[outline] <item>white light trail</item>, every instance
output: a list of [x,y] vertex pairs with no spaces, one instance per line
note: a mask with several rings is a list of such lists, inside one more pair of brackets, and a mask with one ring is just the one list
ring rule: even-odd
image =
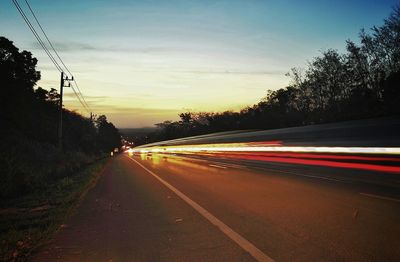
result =
[[301,146],[257,146],[253,142],[254,146],[249,146],[249,144],[243,143],[233,143],[231,144],[212,144],[192,145],[172,146],[168,146],[136,148],[129,149],[127,153],[207,153],[230,152],[288,152],[311,153],[333,153],[356,154],[383,154],[400,155],[400,147],[323,147]]

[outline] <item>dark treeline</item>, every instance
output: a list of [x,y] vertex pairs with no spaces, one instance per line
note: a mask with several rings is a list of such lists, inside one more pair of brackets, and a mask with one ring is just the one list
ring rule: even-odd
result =
[[108,153],[120,145],[120,136],[117,129],[107,119],[103,114],[93,121],[73,111],[63,108],[63,153],[58,148],[59,95],[55,89],[47,90],[40,88],[34,88],[40,77],[40,72],[36,70],[37,59],[28,51],[20,51],[14,46],[13,42],[4,37],[0,37],[0,79],[1,83],[0,102],[1,129],[0,134],[0,197],[8,197],[22,194],[39,188],[51,179],[56,179],[70,174],[81,166],[93,161],[103,154]]
[[228,111],[220,113],[200,112],[187,112],[180,114],[180,121],[167,121],[157,124],[158,130],[144,139],[139,137],[136,142],[140,143],[156,141],[220,131],[243,129],[269,129],[357,119],[400,114],[400,6],[396,6],[381,27],[372,27],[369,33],[362,29],[359,35],[359,45],[349,39],[346,43],[347,52],[342,54],[332,49],[322,52],[321,56],[314,58],[305,69],[294,68],[288,75],[291,79],[290,85],[275,91],[268,91],[267,96],[257,104],[245,108],[238,112]]

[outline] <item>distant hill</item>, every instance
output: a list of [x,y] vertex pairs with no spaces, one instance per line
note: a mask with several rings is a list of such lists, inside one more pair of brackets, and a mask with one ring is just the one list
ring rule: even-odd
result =
[[142,128],[120,128],[119,131],[121,133],[122,137],[129,141],[130,141],[135,143],[135,145],[140,145],[148,143],[152,141],[154,141],[149,137],[155,134],[157,130],[157,127],[144,127]]

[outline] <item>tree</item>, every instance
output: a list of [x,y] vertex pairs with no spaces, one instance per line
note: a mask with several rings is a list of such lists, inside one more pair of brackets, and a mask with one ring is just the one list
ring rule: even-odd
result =
[[25,51],[19,52],[18,48],[14,46],[13,42],[4,37],[0,37],[0,78],[2,82],[0,96],[0,113],[7,129],[11,126],[24,129],[25,130],[29,129],[31,122],[27,115],[24,113],[32,106],[33,91],[33,87],[40,78],[40,72],[36,71],[37,59],[32,57],[32,53]]
[[118,131],[112,123],[108,122],[105,116],[100,117],[95,126],[91,120],[77,113],[64,108],[63,110],[64,152],[59,152],[57,145],[57,140],[60,96],[56,89],[52,88],[48,91],[40,87],[34,87],[40,78],[40,73],[36,69],[37,60],[27,51],[19,51],[10,40],[0,36],[0,77],[2,82],[0,96],[0,114],[2,121],[0,132],[0,168],[1,172],[0,181],[0,197],[17,196],[32,190],[36,190],[51,180],[74,173],[81,165],[92,161],[99,156],[100,151],[108,152],[120,146],[120,137]]
[[108,152],[112,151],[116,148],[120,148],[122,146],[121,141],[121,136],[118,130],[112,123],[108,122],[106,116],[104,115],[100,115],[95,121],[97,129],[97,137],[98,145],[99,149],[103,151],[104,152]]
[[8,94],[8,92],[15,94],[19,92],[33,92],[33,88],[37,81],[40,80],[40,72],[36,70],[37,59],[32,57],[32,55],[30,52],[26,51],[19,52],[19,49],[14,46],[13,42],[4,37],[0,37],[0,76],[3,82],[3,88],[6,90],[2,90],[2,94]]
[[386,112],[390,112],[394,114],[400,114],[400,107],[399,103],[400,99],[400,90],[399,86],[400,80],[400,71],[397,72],[392,74],[382,83],[383,97],[384,104]]

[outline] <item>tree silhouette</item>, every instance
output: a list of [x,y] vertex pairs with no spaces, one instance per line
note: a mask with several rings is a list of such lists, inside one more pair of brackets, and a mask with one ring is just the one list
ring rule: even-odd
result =
[[112,151],[116,148],[120,148],[121,146],[121,135],[120,135],[118,130],[112,123],[108,122],[106,116],[104,115],[100,115],[96,120],[96,125],[98,132],[97,137],[98,135],[98,147],[104,152],[108,152]]
[[168,139],[219,131],[223,131],[239,129],[267,129],[311,124],[400,114],[400,6],[396,6],[382,26],[371,28],[371,35],[364,30],[360,30],[360,43],[358,44],[350,40],[346,41],[346,54],[340,54],[337,50],[329,49],[323,52],[320,56],[313,58],[306,69],[293,68],[287,75],[291,78],[290,86],[273,91],[268,91],[266,96],[257,104],[245,108],[237,112],[228,111],[219,113],[209,112],[185,112],[180,114],[181,121],[166,121],[157,125],[158,132],[152,135],[152,141]]
[[3,126],[0,130],[0,168],[1,172],[0,179],[0,196],[6,197],[38,189],[44,181],[68,174],[83,164],[100,156],[102,152],[107,152],[121,146],[119,133],[112,123],[108,122],[105,116],[101,116],[95,124],[90,120],[73,111],[63,109],[63,134],[64,152],[59,152],[57,145],[57,138],[59,111],[59,95],[56,89],[52,88],[48,91],[40,87],[36,88],[36,84],[40,77],[40,72],[36,70],[37,59],[28,51],[19,51],[12,41],[0,36],[0,78],[2,82],[0,94],[0,112]]

